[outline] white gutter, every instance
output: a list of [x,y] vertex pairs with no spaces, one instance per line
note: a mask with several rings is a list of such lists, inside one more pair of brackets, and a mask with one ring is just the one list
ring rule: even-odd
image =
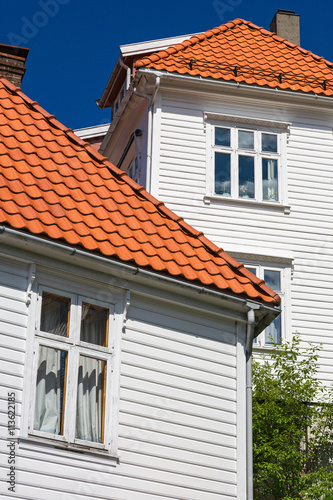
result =
[[151,183],[152,161],[153,135],[153,108],[155,99],[160,83],[160,78],[158,75],[156,78],[155,85],[153,93],[151,97],[148,95],[137,91],[135,86],[133,93],[139,96],[148,100],[148,113],[147,136],[147,157],[146,180],[146,190],[151,193]]
[[225,300],[234,302],[238,304],[247,311],[250,309],[263,310],[266,314],[270,314],[276,316],[280,311],[275,308],[253,301],[237,297],[218,291],[184,281],[155,272],[140,268],[134,264],[128,264],[105,257],[80,250],[74,247],[48,240],[4,226],[0,226],[0,238],[5,235],[23,241],[25,245],[28,243],[38,245],[38,250],[42,253],[41,248],[52,249],[60,253],[64,253],[68,256],[76,256],[94,261],[107,266],[116,268],[135,276],[138,275],[157,281],[179,286],[183,288],[187,288],[200,294],[207,294]]
[[261,86],[229,81],[219,80],[209,77],[193,76],[174,73],[163,72],[158,70],[154,70],[147,68],[139,68],[136,73],[147,74],[153,74],[167,80],[178,80],[187,82],[198,83],[200,82],[200,85],[206,84],[212,86],[217,86],[235,89],[241,89],[253,92],[255,91],[272,95],[272,94],[306,100],[318,101],[324,104],[333,103],[333,98],[329,96],[325,96],[316,94],[310,94],[293,91],[284,90],[277,87],[271,88]]
[[246,354],[246,456],[247,454],[246,463],[247,491],[247,500],[253,500],[253,447],[252,424],[252,349],[255,332],[254,333],[255,325],[255,311],[251,308],[247,314],[248,318],[247,331]]

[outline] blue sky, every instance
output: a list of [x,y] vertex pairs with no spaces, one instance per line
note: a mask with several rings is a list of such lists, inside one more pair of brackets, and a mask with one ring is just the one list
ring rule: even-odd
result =
[[243,18],[268,29],[275,12],[280,8],[294,11],[301,16],[301,46],[333,62],[333,48],[332,25],[333,3],[321,0],[315,2],[287,0],[264,2],[260,0],[172,0],[161,2],[150,0],[143,2],[133,1],[91,0],[7,0],[1,2],[2,14],[0,18],[0,43],[30,47],[30,52],[27,61],[27,70],[23,81],[22,90],[67,126],[74,129],[109,122],[110,110],[98,110],[95,101],[101,94],[119,54],[119,45],[204,31],[236,18]]

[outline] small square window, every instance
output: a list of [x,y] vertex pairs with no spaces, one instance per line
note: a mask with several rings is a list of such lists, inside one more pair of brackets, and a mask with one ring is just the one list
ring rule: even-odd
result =
[[86,342],[106,347],[107,345],[108,316],[108,310],[104,308],[99,307],[83,302],[82,304],[81,323],[80,340]]
[[230,129],[227,128],[215,127],[215,145],[230,147]]
[[68,336],[69,319],[70,309],[70,299],[45,292],[44,291],[42,299],[41,324],[40,328],[43,331],[64,337]]
[[242,149],[254,150],[254,133],[250,131],[240,131],[242,130],[238,131],[238,146],[241,150]]
[[277,135],[269,134],[262,133],[262,151],[265,152],[269,152],[276,153],[278,152],[277,147]]

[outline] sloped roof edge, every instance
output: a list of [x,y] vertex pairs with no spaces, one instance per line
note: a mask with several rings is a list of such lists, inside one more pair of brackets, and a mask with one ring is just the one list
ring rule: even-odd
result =
[[[195,229],[174,213],[161,202],[156,199],[144,189],[127,176],[127,174],[116,167],[105,157],[101,155],[91,146],[75,135],[72,130],[62,124],[52,115],[43,109],[37,102],[32,100],[3,77],[0,77],[0,82],[7,91],[13,96],[18,96],[32,111],[37,113],[43,117],[50,127],[62,132],[73,145],[77,146],[87,153],[95,165],[106,167],[111,174],[131,188],[138,198],[142,198],[153,205],[154,209],[166,219],[176,224],[183,233],[188,235],[198,241],[213,258],[220,257],[228,266],[232,272],[242,277],[242,281],[252,283],[258,292],[258,300],[274,305],[280,305],[280,299],[278,295],[266,286],[264,282],[256,277],[243,266],[205,237],[203,233]],[[239,281],[238,294],[229,288],[228,292],[232,295],[247,295],[246,289]],[[158,265],[155,269],[152,263],[151,266],[155,272],[159,272]],[[217,284],[211,283],[213,288],[220,289]],[[181,276],[189,281],[194,281],[183,275]],[[200,281],[199,276],[195,280]],[[250,299],[256,300],[255,296]]]

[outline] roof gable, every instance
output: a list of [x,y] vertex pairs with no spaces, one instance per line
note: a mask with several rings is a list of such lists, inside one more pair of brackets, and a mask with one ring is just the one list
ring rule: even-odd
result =
[[280,301],[278,295],[236,261],[175,214],[82,140],[5,79],[0,77],[0,134],[2,139],[0,145],[0,224],[54,240],[59,240],[108,257],[202,284],[234,295],[252,299],[272,305],[278,305]]
[[135,63],[137,69],[146,67],[159,70],[209,78],[219,79],[295,91],[308,92],[333,96],[333,64],[318,56],[280,37],[273,33],[242,19],[236,19],[223,25],[190,38],[165,50],[154,53],[142,58]]

